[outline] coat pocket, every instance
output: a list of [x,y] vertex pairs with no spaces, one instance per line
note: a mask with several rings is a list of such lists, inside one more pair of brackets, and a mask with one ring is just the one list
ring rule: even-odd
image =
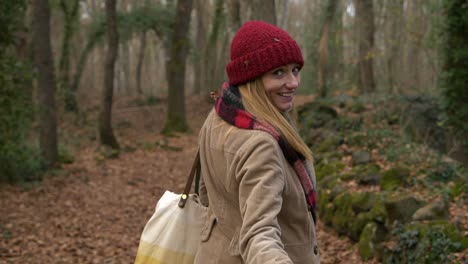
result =
[[216,216],[212,213],[210,213],[207,218],[207,220],[201,231],[201,241],[204,242],[208,241],[215,225],[217,220],[216,221]]

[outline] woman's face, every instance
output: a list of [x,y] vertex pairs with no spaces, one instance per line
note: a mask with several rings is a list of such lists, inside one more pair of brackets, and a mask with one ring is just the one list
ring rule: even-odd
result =
[[274,69],[262,75],[261,79],[263,83],[265,89],[270,99],[273,104],[279,111],[284,112],[291,110],[293,103],[293,99],[295,92],[298,87],[300,83],[300,74],[299,74],[301,67],[297,64],[289,64]]

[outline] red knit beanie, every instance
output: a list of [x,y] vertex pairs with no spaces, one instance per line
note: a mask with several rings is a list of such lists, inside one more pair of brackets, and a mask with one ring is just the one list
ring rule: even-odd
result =
[[292,63],[297,63],[302,67],[304,62],[300,48],[296,41],[285,31],[273,25],[260,21],[248,21],[239,30],[234,37],[231,44],[231,52],[230,54],[231,60],[226,67],[227,74],[229,78],[229,83],[233,85],[241,84],[255,79],[265,73],[277,67]]

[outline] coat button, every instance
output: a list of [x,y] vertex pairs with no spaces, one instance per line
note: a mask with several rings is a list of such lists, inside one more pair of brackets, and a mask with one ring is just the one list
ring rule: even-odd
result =
[[318,253],[318,247],[316,244],[314,247],[314,254],[317,255]]

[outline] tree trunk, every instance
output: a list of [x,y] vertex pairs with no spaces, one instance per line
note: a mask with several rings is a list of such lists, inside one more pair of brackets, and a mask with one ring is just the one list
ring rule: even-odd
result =
[[391,0],[393,1],[388,1],[386,11],[388,15],[384,16],[388,18],[388,37],[386,37],[386,48],[388,49],[387,56],[387,75],[389,90],[390,93],[397,93],[400,85],[398,81],[398,64],[399,52],[401,44],[401,33],[399,29],[403,26],[402,22],[404,0]]
[[75,95],[77,92],[80,85],[81,76],[82,76],[89,55],[93,50],[93,49],[100,39],[100,37],[95,37],[97,38],[92,38],[87,41],[86,45],[81,52],[78,60],[73,78],[70,88],[71,93]]
[[104,84],[102,92],[102,102],[99,123],[99,132],[101,144],[111,147],[115,149],[119,149],[119,145],[113,133],[111,122],[113,90],[114,86],[115,64],[118,53],[118,36],[117,27],[116,4],[116,0],[106,0],[106,21],[107,31],[106,31],[108,47],[105,60],[104,71],[105,74],[104,79]]
[[37,90],[39,109],[39,143],[42,154],[48,165],[53,165],[57,160],[58,155],[57,140],[57,125],[55,103],[55,82],[54,71],[50,38],[50,12],[48,0],[32,0],[33,10],[33,21],[32,25],[33,37],[34,56],[35,66],[38,71]]
[[215,11],[213,17],[212,27],[209,38],[208,43],[207,49],[205,50],[206,68],[205,76],[206,84],[206,90],[207,94],[211,91],[221,86],[221,83],[217,83],[221,77],[215,74],[217,67],[216,63],[218,59],[218,41],[219,37],[220,29],[224,24],[224,0],[217,0],[215,4]]
[[70,71],[70,56],[71,40],[75,29],[75,25],[77,22],[79,6],[79,0],[73,0],[70,4],[70,0],[61,0],[60,5],[62,12],[64,16],[64,33],[62,42],[62,46],[60,58],[59,71],[59,86],[64,95],[65,104],[64,107],[66,111],[74,112],[78,112],[78,106],[75,95],[70,88]]
[[468,99],[467,86],[468,80],[467,69],[468,53],[466,50],[466,44],[468,41],[468,36],[466,33],[468,29],[468,21],[465,16],[468,12],[468,6],[464,0],[450,0],[444,2],[444,10],[446,10],[445,25],[446,30],[445,34],[443,50],[444,60],[444,66],[442,78],[442,83],[445,107],[445,112],[447,116],[447,122],[451,129],[451,133],[456,137],[454,149],[450,151],[449,155],[458,160],[463,164],[468,164],[468,128],[467,124],[468,116]]
[[[26,62],[32,62],[34,59],[33,55],[34,55],[32,40],[29,28],[31,24],[32,15],[32,11],[31,7],[26,7],[28,3],[24,3],[24,8],[19,14],[20,18],[19,21],[21,21],[18,25],[17,29],[15,33],[14,50],[15,56],[18,57],[19,61]],[[23,84],[21,88],[24,92],[25,98],[27,102],[27,105],[33,106],[33,87],[34,87],[32,78],[28,78],[27,80],[20,80]]]
[[330,28],[332,24],[334,15],[338,4],[338,0],[330,0],[327,5],[325,17],[322,29],[320,34],[319,49],[318,54],[319,52],[318,77],[318,97],[327,97],[327,70],[328,58],[329,52],[328,52]]
[[146,32],[141,32],[140,41],[140,50],[139,50],[137,66],[136,73],[136,87],[138,95],[142,95],[143,94],[141,86],[141,80],[143,64],[144,60],[144,56],[146,48]]
[[[205,8],[204,0],[195,0],[195,6],[197,22],[196,37],[196,41],[195,62],[195,83],[194,92],[197,94],[201,94],[202,88],[207,86],[205,75],[206,77],[206,58],[201,58],[205,54],[207,42],[206,40],[208,23],[206,17],[207,19],[207,12]],[[207,89],[203,89],[204,92]]]
[[375,92],[375,85],[373,73],[373,64],[374,32],[374,22],[373,5],[372,0],[356,0],[356,17],[359,21],[358,25],[359,31],[358,36],[359,34],[359,78],[360,88],[362,92],[366,93],[370,93]]
[[185,110],[185,77],[186,59],[189,48],[189,40],[188,33],[192,8],[192,0],[178,0],[176,8],[176,19],[171,38],[169,54],[170,58],[166,65],[166,71],[168,83],[168,97],[168,116],[163,133],[168,134],[175,132],[186,132],[189,128],[187,124]]
[[233,32],[237,32],[241,25],[241,18],[240,14],[241,10],[241,5],[240,0],[230,0],[230,21],[231,31]]
[[276,0],[253,0],[252,3],[252,19],[259,20],[275,25],[277,24],[276,14],[275,1]]
[[287,2],[289,1],[282,1],[281,4],[277,10],[276,10],[278,14],[277,25],[281,28],[286,29],[287,27],[289,15],[289,11],[290,3]]

